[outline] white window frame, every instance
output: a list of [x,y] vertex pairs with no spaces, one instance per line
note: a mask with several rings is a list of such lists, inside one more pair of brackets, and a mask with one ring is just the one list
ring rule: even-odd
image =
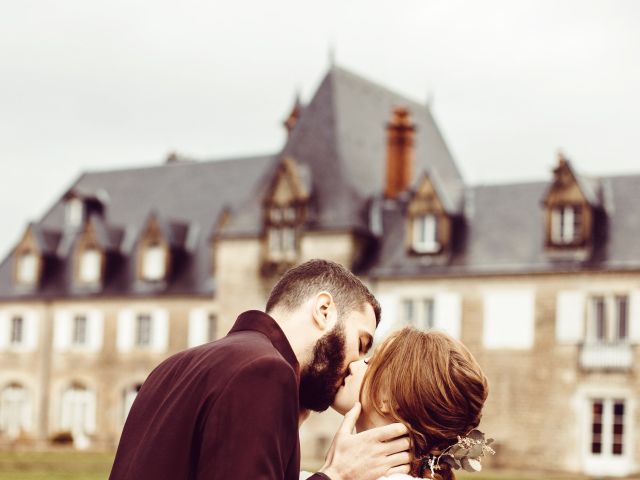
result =
[[435,305],[436,301],[434,297],[430,296],[424,296],[426,297],[410,298],[406,298],[402,299],[402,312],[403,320],[405,324],[414,326],[421,330],[431,330],[436,328],[436,310]]
[[100,282],[102,271],[102,254],[99,249],[92,247],[93,248],[88,248],[81,251],[79,256],[78,277],[81,282],[87,284],[96,284]]
[[[96,353],[102,350],[104,337],[104,312],[96,308],[91,309],[62,309],[54,311],[53,334],[53,346],[55,351],[60,353],[71,351],[77,353]],[[84,342],[80,342],[76,335],[77,319],[81,317],[85,317],[84,336]]]
[[163,245],[158,243],[159,244],[148,245],[143,248],[142,257],[142,276],[144,280],[151,281],[159,281],[164,279],[166,275],[167,251]]
[[[152,314],[147,312],[139,312],[135,317],[135,331],[134,344],[136,348],[150,348],[153,342],[154,325]],[[146,324],[145,328],[142,327]]]
[[[634,435],[633,434],[635,403],[629,395],[619,392],[610,391],[606,388],[599,387],[592,390],[600,390],[592,392],[584,398],[583,405],[582,426],[583,430],[582,443],[583,471],[591,475],[624,476],[630,474],[633,468]],[[613,441],[613,404],[618,401],[624,402],[623,434],[622,441],[622,454],[614,455],[612,451]],[[601,453],[592,453],[593,402],[598,400],[603,401],[601,443],[602,449]]]
[[[569,245],[580,241],[583,218],[583,213],[581,207],[573,205],[554,206],[551,211],[551,238],[553,243],[559,245]],[[579,219],[579,221],[576,226],[576,219]]]
[[[17,352],[30,352],[34,351],[38,348],[39,338],[40,316],[37,310],[19,309],[10,309],[6,310],[0,310],[0,351],[6,350]],[[13,331],[14,325],[14,318],[21,318],[20,322],[20,338],[16,338]]]
[[[14,314],[10,316],[9,345],[14,348],[23,346],[25,342],[25,328],[26,328],[24,315],[20,314]],[[20,333],[16,334],[16,329],[17,327]]]
[[[614,293],[612,294],[593,294],[588,297],[588,303],[586,323],[586,340],[588,344],[605,345],[627,344],[630,340],[630,295],[625,293]],[[625,309],[626,327],[624,337],[620,333],[620,314],[619,303],[623,298],[626,305]],[[596,308],[596,301],[602,301],[604,314],[602,330],[602,338],[599,338],[598,317],[598,311]]]
[[32,418],[31,399],[28,391],[22,384],[9,384],[0,389],[0,434],[3,434],[10,439],[15,439],[19,437],[22,432],[30,432],[32,427]]
[[73,437],[75,447],[79,449],[87,449],[90,445],[90,436],[96,432],[96,402],[97,400],[95,392],[89,388],[77,386],[70,386],[62,391],[60,399],[61,410],[60,414],[59,425],[60,429],[70,431]]
[[18,255],[16,270],[16,279],[19,284],[32,286],[37,283],[40,258],[34,251],[27,251]]
[[419,253],[436,253],[441,249],[441,245],[438,239],[439,228],[438,227],[439,219],[438,215],[431,213],[414,217],[412,221],[412,230],[413,234],[412,241],[412,246],[413,250]]
[[86,314],[76,314],[72,317],[71,340],[71,345],[76,348],[80,347],[80,348],[88,346],[89,334],[89,320]]
[[[124,353],[135,351],[139,351],[155,353],[162,353],[166,352],[169,346],[169,336],[170,322],[169,313],[166,309],[157,307],[150,308],[145,306],[122,309],[118,314],[116,346],[119,352]],[[139,345],[137,341],[138,339],[138,317],[142,315],[149,315],[151,319],[150,328],[150,343],[147,345]]]

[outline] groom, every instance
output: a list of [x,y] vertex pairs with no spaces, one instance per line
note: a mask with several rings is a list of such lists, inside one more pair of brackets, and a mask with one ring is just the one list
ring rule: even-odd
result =
[[[265,312],[249,311],[241,314],[227,336],[217,341],[178,353],[161,363],[148,377],[135,400],[125,425],[109,480],[233,480],[298,480],[300,467],[298,426],[310,410],[324,411],[333,403],[337,391],[349,374],[349,364],[361,358],[369,349],[380,315],[380,306],[375,298],[356,276],[338,264],[322,260],[312,260],[288,271],[271,291]],[[395,424],[357,434],[352,432],[359,412],[359,404],[347,416],[335,438],[323,469],[310,478],[317,480],[374,480],[385,474],[408,471],[408,440],[400,438],[408,432],[402,424]]]

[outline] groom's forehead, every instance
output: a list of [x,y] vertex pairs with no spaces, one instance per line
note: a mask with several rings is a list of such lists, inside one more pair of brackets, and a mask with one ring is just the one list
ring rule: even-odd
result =
[[355,310],[350,316],[348,322],[356,326],[359,332],[366,333],[372,335],[375,333],[376,325],[376,320],[375,313],[372,306],[366,302],[360,310]]

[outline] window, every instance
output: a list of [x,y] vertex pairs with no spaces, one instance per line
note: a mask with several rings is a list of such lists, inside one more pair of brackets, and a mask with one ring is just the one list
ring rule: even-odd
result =
[[20,254],[17,261],[16,280],[20,283],[26,285],[32,285],[36,283],[38,274],[38,268],[39,258],[35,253],[26,251]]
[[135,343],[136,346],[147,347],[151,345],[151,336],[152,332],[151,321],[151,315],[147,314],[139,314],[136,318]]
[[271,227],[268,232],[269,242],[269,250],[274,253],[290,253],[295,251],[295,229],[290,227],[281,227],[279,228]]
[[209,313],[207,319],[207,338],[208,342],[214,341],[216,339],[217,329],[217,315],[213,313]]
[[142,276],[145,280],[154,281],[162,280],[165,276],[166,272],[166,265],[167,257],[165,248],[159,244],[152,244],[145,247],[143,251],[142,262]]
[[616,325],[615,338],[619,341],[624,341],[628,340],[628,320],[629,306],[628,297],[625,295],[615,296],[615,317]]
[[82,200],[78,198],[73,198],[67,201],[65,209],[65,218],[67,226],[75,227],[81,225],[84,217],[84,205]]
[[25,335],[24,328],[25,328],[24,321],[24,317],[20,315],[16,315],[11,317],[10,333],[10,344],[14,346],[21,345],[23,344]]
[[14,439],[18,438],[21,432],[30,430],[31,416],[29,401],[27,392],[20,384],[11,384],[0,391],[0,434],[5,434],[9,439]]
[[437,253],[440,249],[440,244],[438,241],[438,219],[436,215],[432,214],[427,214],[413,219],[413,250],[420,253]]
[[579,242],[581,240],[582,218],[582,211],[580,207],[572,206],[561,206],[552,208],[551,217],[551,239],[554,244],[565,245]]
[[294,256],[297,248],[296,228],[298,221],[298,214],[296,208],[292,206],[273,206],[268,209],[267,244],[270,255],[277,258]]
[[618,457],[625,454],[625,422],[626,408],[625,401],[621,399],[591,399],[590,455],[595,456],[603,456]]
[[123,405],[123,424],[127,418],[136,397],[142,386],[142,384],[136,384],[131,386],[124,391]]
[[627,295],[615,295],[611,296],[598,295],[590,297],[590,306],[587,321],[587,339],[589,343],[596,344],[614,344],[623,343],[628,340],[629,330],[629,301]]
[[95,394],[83,386],[78,384],[74,384],[62,392],[61,407],[60,428],[71,432],[76,448],[84,449],[88,447],[90,443],[88,435],[94,433],[96,424],[96,403]]
[[101,273],[101,252],[94,248],[90,248],[81,252],[80,256],[79,277],[80,281],[84,283],[95,283],[99,282]]
[[77,315],[73,317],[72,336],[72,345],[77,346],[86,346],[88,337],[87,334],[87,317],[84,315]]
[[425,298],[423,299],[406,299],[402,301],[403,318],[405,323],[416,327],[423,330],[433,329],[435,326],[435,304],[433,298]]

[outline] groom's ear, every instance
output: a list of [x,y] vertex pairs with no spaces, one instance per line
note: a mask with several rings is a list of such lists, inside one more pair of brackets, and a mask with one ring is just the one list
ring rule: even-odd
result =
[[337,318],[337,313],[334,301],[332,295],[328,292],[324,291],[317,294],[314,299],[312,314],[314,325],[322,331],[328,331],[334,328]]

